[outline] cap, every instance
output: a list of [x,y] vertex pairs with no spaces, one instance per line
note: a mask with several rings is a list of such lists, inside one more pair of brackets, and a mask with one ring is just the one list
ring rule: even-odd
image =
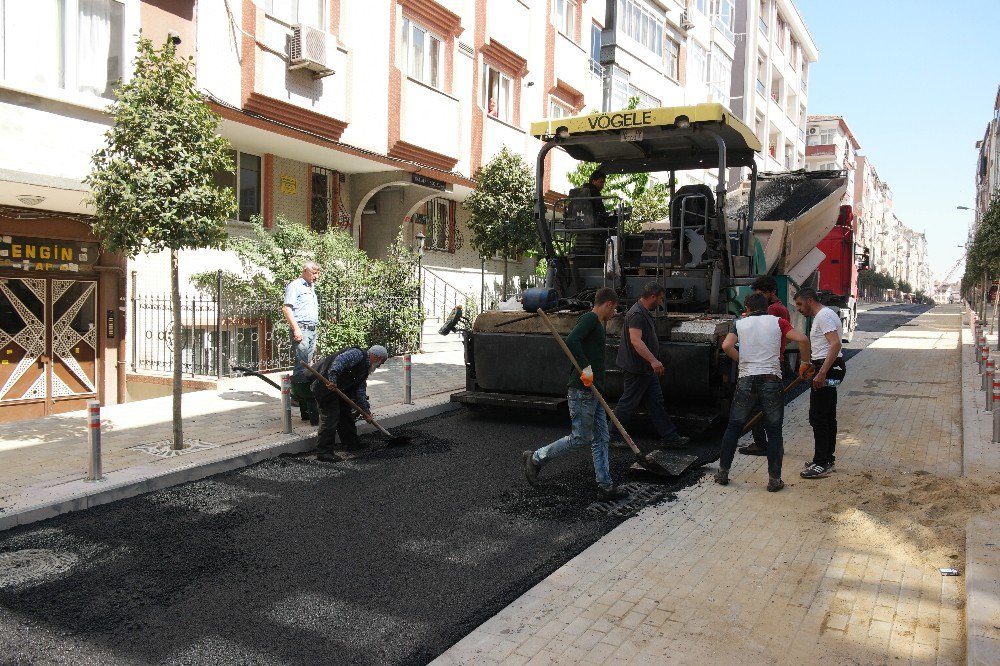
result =
[[388,359],[389,355],[385,347],[380,345],[372,345],[368,350],[368,354],[384,359]]

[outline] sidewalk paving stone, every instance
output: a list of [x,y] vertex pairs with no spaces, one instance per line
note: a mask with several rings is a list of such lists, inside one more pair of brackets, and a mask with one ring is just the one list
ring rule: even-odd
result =
[[[518,644],[515,654],[532,657],[530,663],[627,663],[734,664],[757,663],[958,663],[965,660],[964,577],[942,577],[937,567],[965,565],[964,514],[1000,505],[995,475],[990,471],[962,479],[963,463],[963,423],[961,315],[959,307],[938,307],[879,339],[848,362],[849,374],[839,390],[838,472],[826,479],[804,481],[796,474],[813,451],[807,394],[787,406],[785,424],[785,491],[766,493],[766,462],[760,458],[737,457],[730,486],[718,487],[706,476],[671,502],[648,508],[615,529],[439,657],[435,664],[514,663],[489,649],[491,636]],[[591,624],[573,624],[580,605],[590,602],[600,618]],[[581,646],[593,641],[584,628],[595,631],[600,620],[603,637],[585,653]],[[588,573],[596,573],[582,592],[576,588]],[[589,623],[596,615],[583,611]]]

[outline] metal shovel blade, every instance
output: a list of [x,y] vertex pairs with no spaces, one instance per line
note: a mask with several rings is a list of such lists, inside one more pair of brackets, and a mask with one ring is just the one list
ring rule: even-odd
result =
[[698,458],[696,454],[684,452],[665,450],[654,450],[646,455],[644,459],[650,466],[654,466],[662,469],[668,474],[672,476],[678,476],[688,469]]

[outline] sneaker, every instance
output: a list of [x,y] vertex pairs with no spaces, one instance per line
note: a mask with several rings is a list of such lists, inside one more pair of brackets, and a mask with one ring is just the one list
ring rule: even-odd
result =
[[775,492],[779,491],[784,488],[785,484],[781,478],[770,477],[767,486],[767,492]]
[[729,468],[720,467],[713,476],[715,483],[723,486],[728,485],[729,481]]
[[665,449],[673,449],[682,448],[690,442],[690,438],[688,437],[678,435],[671,439],[662,439],[658,448]]
[[752,444],[738,449],[739,453],[746,455],[763,456],[767,455],[766,447],[756,443]]
[[614,485],[610,486],[599,485],[598,486],[598,496],[601,501],[616,501],[624,499],[629,496],[628,492]]
[[538,481],[541,465],[533,460],[533,451],[527,450],[522,453],[524,471],[527,481],[532,485],[536,485]]
[[833,470],[833,465],[825,466],[818,464],[811,464],[799,474],[803,478],[809,479],[824,478],[830,475]]

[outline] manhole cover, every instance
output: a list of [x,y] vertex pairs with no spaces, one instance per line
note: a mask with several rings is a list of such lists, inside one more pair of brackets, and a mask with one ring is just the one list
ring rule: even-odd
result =
[[636,513],[643,508],[656,502],[666,497],[671,493],[661,486],[637,482],[623,484],[619,487],[628,492],[628,496],[620,500],[612,502],[596,502],[589,505],[586,510],[595,513],[603,513],[614,516],[626,516]]
[[78,559],[76,555],[67,553],[61,553],[44,549],[27,549],[6,553],[0,553],[0,590],[39,584],[53,580],[73,567]]

